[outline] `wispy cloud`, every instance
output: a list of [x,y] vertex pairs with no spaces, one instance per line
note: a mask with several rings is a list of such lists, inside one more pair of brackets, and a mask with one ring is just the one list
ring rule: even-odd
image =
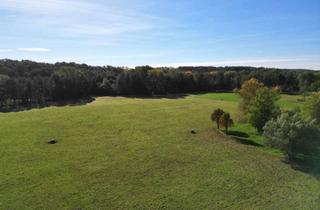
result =
[[163,21],[163,19],[141,13],[133,10],[121,8],[117,8],[112,1],[107,1],[102,4],[80,0],[40,0],[0,0],[0,8],[28,15],[30,17],[34,17],[27,20],[23,20],[23,22],[29,22],[29,24],[36,24],[40,27],[50,27],[48,30],[53,31],[57,30],[61,35],[79,36],[84,35],[90,35],[94,36],[115,34],[124,32],[128,32],[144,30],[152,28],[156,25],[158,21]]
[[20,51],[29,52],[50,52],[51,50],[52,49],[42,48],[19,48],[16,50]]

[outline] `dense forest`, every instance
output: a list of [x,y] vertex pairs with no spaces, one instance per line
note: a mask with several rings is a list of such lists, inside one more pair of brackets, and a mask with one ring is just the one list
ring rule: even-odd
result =
[[148,66],[141,66],[133,69],[108,66],[102,67],[89,66],[84,64],[68,63],[59,63],[51,64],[34,62],[25,60],[19,61],[4,59],[0,61],[0,107],[6,107],[17,106],[29,104],[45,104],[50,102],[82,98],[92,96],[117,95],[152,95],[214,91],[231,91],[240,87],[243,82],[251,78],[255,78],[262,82],[267,86],[279,86],[283,92],[290,93],[294,93],[320,90],[320,71],[275,69],[247,67],[203,67],[155,68]]

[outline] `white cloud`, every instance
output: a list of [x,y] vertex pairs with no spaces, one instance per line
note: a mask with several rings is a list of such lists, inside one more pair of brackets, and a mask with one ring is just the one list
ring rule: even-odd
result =
[[21,20],[23,24],[27,24],[35,26],[39,28],[43,27],[44,30],[53,32],[56,31],[61,35],[76,36],[97,36],[114,34],[126,32],[131,32],[149,29],[157,25],[160,21],[164,21],[164,19],[151,16],[139,11],[129,10],[130,6],[123,8],[124,7],[119,8],[115,2],[108,0],[101,3],[95,3],[91,1],[76,0],[0,0],[0,9],[4,9],[19,13],[27,16],[29,18]]
[[45,48],[19,48],[16,50],[20,51],[29,52],[49,52],[52,50]]

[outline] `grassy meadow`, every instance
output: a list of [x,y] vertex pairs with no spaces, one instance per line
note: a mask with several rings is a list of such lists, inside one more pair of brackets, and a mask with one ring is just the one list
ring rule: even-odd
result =
[[[320,181],[312,175],[293,169],[285,163],[280,152],[260,146],[263,140],[250,125],[238,123],[238,96],[232,93],[210,93],[193,95],[174,99],[164,98],[150,99],[115,97],[100,97],[90,104],[75,106],[54,107],[11,113],[0,113],[0,209],[222,209],[320,209]],[[237,138],[229,138],[216,131],[210,119],[210,115],[214,108],[220,108],[230,112],[236,122],[235,127],[230,129]],[[284,109],[290,109],[300,105],[298,101],[301,96],[283,95],[279,105]],[[48,145],[47,141],[54,138],[58,140],[58,144]],[[190,129],[195,129],[198,134],[191,134]]]

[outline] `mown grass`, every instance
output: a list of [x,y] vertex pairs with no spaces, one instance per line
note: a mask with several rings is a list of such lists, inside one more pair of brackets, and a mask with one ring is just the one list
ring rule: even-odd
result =
[[208,93],[204,94],[198,94],[197,97],[199,98],[215,100],[220,101],[225,101],[238,102],[240,100],[240,96],[238,94],[230,93]]
[[[223,209],[318,209],[320,202],[320,183],[315,177],[293,169],[282,161],[281,157],[267,153],[260,147],[240,143],[216,132],[209,117],[213,109],[220,107],[231,112],[232,116],[237,114],[237,102],[229,93],[225,100],[220,99],[221,95],[213,94],[193,95],[179,99],[145,99],[102,97],[90,104],[83,106],[54,107],[15,113],[0,114],[0,209]],[[259,142],[250,126],[238,124],[234,129],[240,131],[246,131],[252,139]],[[47,141],[53,138],[58,139],[58,144],[48,146]],[[192,135],[189,129],[195,129],[198,134]]]
[[283,94],[282,96],[281,94],[281,99],[279,100],[278,105],[284,110],[288,110],[299,107],[302,105],[303,101],[303,96],[299,95],[287,95]]

